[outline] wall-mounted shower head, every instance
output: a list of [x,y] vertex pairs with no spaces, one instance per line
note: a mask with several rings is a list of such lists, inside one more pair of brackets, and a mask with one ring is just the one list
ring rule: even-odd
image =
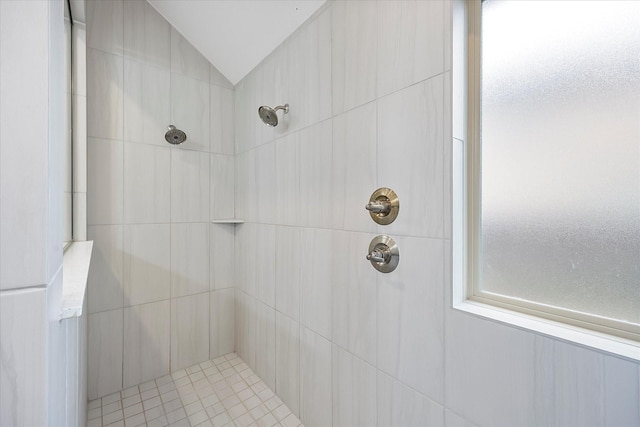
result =
[[289,104],[285,104],[284,106],[278,106],[274,108],[267,106],[263,106],[259,107],[258,112],[261,119],[265,124],[269,126],[274,127],[278,125],[278,121],[277,112],[279,110],[284,110],[284,114],[287,114],[289,110]]
[[187,138],[186,133],[178,129],[173,125],[169,125],[166,133],[165,134],[165,139],[169,144],[177,145],[183,143]]

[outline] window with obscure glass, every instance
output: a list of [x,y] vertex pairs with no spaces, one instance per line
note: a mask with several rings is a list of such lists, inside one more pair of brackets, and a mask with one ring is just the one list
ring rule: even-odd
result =
[[475,98],[473,109],[478,126],[471,139],[476,148],[469,163],[476,194],[471,200],[470,245],[470,299],[537,314],[635,340],[640,340],[640,24],[640,1],[510,1],[484,0],[475,19],[480,26],[479,60],[475,72]]

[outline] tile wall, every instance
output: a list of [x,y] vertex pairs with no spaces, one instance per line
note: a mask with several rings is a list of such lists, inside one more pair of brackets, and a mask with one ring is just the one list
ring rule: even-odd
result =
[[[145,382],[234,350],[233,226],[212,224],[210,220],[234,217],[234,159],[233,86],[144,0],[92,1],[87,1],[88,214],[88,238],[95,241],[88,288],[89,369],[88,396],[93,399]],[[170,123],[186,132],[188,140],[180,146],[171,146],[163,138]]]
[[6,0],[0,2],[0,157],[0,308],[0,425],[56,425],[75,426],[82,408],[67,406],[77,403],[80,372],[79,351],[82,328],[82,320],[60,321],[62,305],[62,201],[60,196],[64,189],[62,163],[64,127],[64,10],[62,1],[29,1]]
[[[435,1],[334,1],[299,29],[235,88],[236,150],[236,212],[247,221],[236,231],[236,283],[235,350],[307,426],[498,426],[639,425],[640,371],[637,363],[451,310],[451,38],[451,2]],[[363,208],[371,193],[380,186],[392,187],[399,195],[401,207],[398,219],[389,226],[376,226]],[[390,274],[378,274],[365,259],[370,240],[378,234],[390,234],[398,243],[401,258],[398,269]],[[262,125],[255,111],[258,106],[290,103],[290,111],[275,129]]]

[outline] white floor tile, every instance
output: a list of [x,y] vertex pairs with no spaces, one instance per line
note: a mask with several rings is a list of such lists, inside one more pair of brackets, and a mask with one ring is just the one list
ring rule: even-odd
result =
[[159,427],[174,426],[221,427],[238,425],[268,427],[279,425],[295,427],[302,426],[299,419],[282,402],[253,372],[234,352],[210,361],[204,362],[156,379],[89,402],[87,427],[123,427],[138,426]]

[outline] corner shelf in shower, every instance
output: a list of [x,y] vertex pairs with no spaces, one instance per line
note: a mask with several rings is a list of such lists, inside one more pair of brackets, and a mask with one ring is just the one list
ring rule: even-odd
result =
[[232,219],[216,219],[211,221],[211,223],[218,224],[240,224],[244,223],[244,220],[242,219],[230,218]]

